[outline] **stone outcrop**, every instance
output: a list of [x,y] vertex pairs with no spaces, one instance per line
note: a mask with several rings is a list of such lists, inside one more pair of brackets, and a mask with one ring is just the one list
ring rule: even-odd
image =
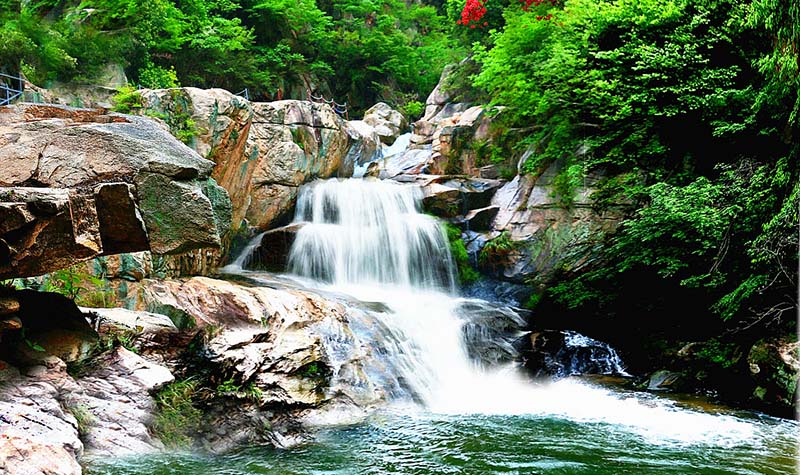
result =
[[397,138],[400,135],[406,131],[408,124],[405,118],[400,112],[393,109],[388,105],[380,101],[365,112],[363,121],[373,128],[384,144],[391,145]]
[[[205,335],[203,357],[213,369],[216,384],[230,379],[241,387],[250,386],[259,390],[259,405],[278,405],[301,409],[318,407],[339,398],[365,406],[387,397],[385,390],[378,382],[367,381],[360,377],[369,365],[370,352],[362,346],[382,344],[371,339],[358,345],[352,327],[357,324],[366,326],[363,331],[378,332],[380,327],[374,320],[368,305],[350,302],[293,288],[292,284],[277,280],[268,284],[256,286],[203,277],[194,277],[190,279],[143,281],[137,299],[132,300],[140,310],[159,311],[191,323],[183,327]],[[352,351],[344,358],[336,351],[343,344]],[[383,379],[396,377],[384,374]],[[356,378],[356,382],[347,379]]]
[[122,347],[117,347],[96,359],[93,366],[77,379],[67,373],[65,363],[56,356],[45,356],[39,365],[26,367],[22,372],[0,360],[0,453],[0,466],[7,475],[20,475],[81,474],[79,460],[85,452],[95,455],[121,455],[151,452],[163,449],[161,442],[151,436],[148,429],[153,417],[154,403],[150,393],[175,379],[167,368],[149,362]]
[[[458,70],[471,67],[468,60],[445,68],[437,85],[426,100],[426,107],[423,117],[413,123],[410,148],[415,153],[409,153],[395,164],[387,164],[387,174],[397,168],[399,163],[407,170],[419,169],[432,174],[464,174],[476,177],[498,179],[498,168],[489,162],[487,158],[478,153],[476,146],[490,144],[497,134],[491,127],[494,120],[503,109],[499,107],[488,108],[471,101],[468,93],[454,85]],[[376,176],[382,176],[376,171]]]
[[5,291],[4,299],[19,302],[16,312],[22,327],[3,332],[0,348],[0,468],[9,475],[50,474],[80,474],[78,459],[85,453],[119,455],[159,450],[164,447],[149,431],[155,407],[151,393],[174,379],[170,370],[124,348],[116,337],[123,321],[134,334],[156,334],[170,329],[162,318],[150,314],[131,315],[120,309],[98,310],[104,317],[93,316],[100,335],[94,329],[86,315],[70,300],[58,294],[25,290]]
[[[421,176],[416,180],[422,184],[423,196],[422,204],[424,209],[440,217],[447,218],[454,218],[467,215],[472,211],[489,206],[496,191],[503,185],[502,181],[475,178],[451,177]],[[463,223],[463,217],[458,221]]]
[[344,122],[329,106],[301,101],[280,101],[269,103],[254,103],[254,125],[251,135],[260,153],[253,174],[251,195],[252,201],[246,215],[249,224],[260,229],[267,229],[280,221],[288,219],[299,186],[314,179],[335,176],[342,166],[348,150],[350,137],[346,132]]
[[148,250],[163,254],[179,253],[194,248],[220,246],[220,228],[230,220],[227,194],[210,179],[213,163],[204,159],[172,137],[165,127],[152,119],[111,113],[101,109],[76,109],[64,107],[24,104],[0,109],[0,243],[0,278],[32,276],[65,267],[75,262],[102,255]]
[[215,163],[210,176],[228,191],[232,204],[231,224],[222,237],[221,251],[206,249],[191,252],[169,261],[168,267],[175,270],[171,275],[208,274],[230,258],[229,254],[242,235],[247,236],[251,230],[266,230],[288,222],[297,196],[298,187],[314,179],[338,176],[352,176],[355,166],[380,155],[382,146],[377,130],[363,121],[348,122],[339,117],[330,106],[306,101],[286,100],[271,102],[252,102],[222,89],[179,88],[140,91],[145,113],[163,117],[175,127],[180,127],[191,121],[194,133],[186,142],[202,156]]
[[30,368],[24,375],[15,368],[0,360],[0,448],[0,472],[9,475],[81,475],[81,468],[77,459],[83,454],[84,446],[79,437],[77,419],[58,401],[62,391],[78,390],[77,384],[66,373],[65,363],[53,356],[41,365]]
[[[306,101],[290,100],[271,102],[252,102],[221,89],[179,88],[181,89],[141,90],[143,110],[162,115],[169,120],[182,116],[190,119],[194,125],[194,135],[187,141],[198,153],[215,163],[211,176],[230,193],[232,204],[232,230],[238,230],[244,225],[265,230],[286,219],[297,193],[297,187],[314,179],[335,176],[348,168],[345,162],[350,148],[360,144],[361,136],[348,128],[346,122],[337,115],[330,106]],[[352,174],[352,164],[348,166]]]
[[613,233],[624,216],[624,205],[596,212],[591,196],[598,177],[590,177],[575,192],[570,206],[563,205],[553,186],[553,179],[558,172],[558,164],[554,164],[544,173],[537,177],[530,175],[519,175],[498,190],[491,201],[491,205],[500,208],[491,227],[496,232],[505,232],[510,240],[517,243],[508,261],[502,264],[497,273],[502,279],[521,283],[532,277],[539,283],[545,283],[556,269],[575,271],[590,262],[593,256],[592,249],[596,243],[605,233]]

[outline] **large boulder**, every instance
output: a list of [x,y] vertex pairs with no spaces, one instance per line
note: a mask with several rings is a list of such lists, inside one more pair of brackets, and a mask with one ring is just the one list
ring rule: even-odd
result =
[[187,144],[201,156],[215,163],[211,175],[219,185],[228,191],[232,205],[232,222],[234,227],[243,220],[248,199],[249,183],[252,173],[252,167],[241,168],[255,152],[252,143],[248,143],[248,137],[253,115],[253,110],[248,100],[222,89],[202,89],[187,87],[174,89],[140,90],[144,109],[174,122],[179,117],[189,118],[194,126],[194,134],[187,138]]
[[[191,330],[206,335],[202,357],[213,369],[212,383],[220,384],[229,381],[258,395],[257,404],[299,409],[317,407],[337,401],[366,406],[390,397],[387,393],[397,375],[387,373],[374,381],[364,380],[363,373],[379,371],[375,357],[366,346],[380,346],[380,326],[372,314],[355,306],[278,283],[257,287],[204,277],[186,279],[143,282],[137,309],[168,313],[189,322]],[[355,333],[354,326],[369,334],[369,339],[361,341]]]
[[282,221],[287,221],[299,186],[314,179],[335,176],[343,165],[350,143],[350,137],[345,128],[345,123],[329,106],[304,101],[286,100],[269,103],[253,103],[255,114],[250,133],[258,151],[251,184],[251,204],[244,216],[250,225],[265,230]]
[[109,113],[102,109],[79,109],[57,106],[24,104],[0,109],[0,224],[0,278],[38,275],[93,257],[124,252],[150,250],[163,254],[173,254],[196,248],[220,246],[220,229],[229,218],[227,193],[209,177],[214,163],[202,158],[174,138],[161,123],[148,118]]
[[232,204],[231,232],[223,238],[223,253],[202,252],[206,255],[190,257],[199,264],[186,269],[189,273],[207,273],[226,259],[235,234],[241,229],[251,227],[265,230],[287,219],[297,194],[297,187],[313,179],[352,174],[351,148],[363,149],[362,153],[374,153],[376,146],[369,143],[372,138],[350,127],[328,105],[296,100],[286,100],[271,102],[252,102],[222,89],[177,88],[141,91],[143,111],[162,117],[168,122],[192,120],[194,134],[187,138],[187,143],[202,156],[214,162],[212,177],[229,193]]
[[571,375],[592,374],[623,375],[628,376],[624,369],[622,361],[614,349],[607,344],[573,331],[549,330],[541,330],[530,334],[522,350],[524,366],[533,376],[538,377],[563,378]]

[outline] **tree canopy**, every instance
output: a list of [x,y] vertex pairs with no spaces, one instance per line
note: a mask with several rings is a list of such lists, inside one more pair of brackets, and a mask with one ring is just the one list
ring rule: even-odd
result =
[[0,41],[5,47],[0,53],[0,64],[7,69],[20,68],[31,81],[44,87],[55,81],[93,81],[108,63],[123,64],[130,81],[145,87],[172,87],[180,84],[201,87],[223,87],[234,92],[247,87],[254,97],[270,99],[277,96],[306,98],[308,91],[328,95],[362,109],[382,99],[398,107],[425,96],[434,87],[444,66],[463,55],[464,50],[446,33],[452,29],[434,6],[399,1],[311,0],[47,0],[24,2],[5,0],[0,11]]

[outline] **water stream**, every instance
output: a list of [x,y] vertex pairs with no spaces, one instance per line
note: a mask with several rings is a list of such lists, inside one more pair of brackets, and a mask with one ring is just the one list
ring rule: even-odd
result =
[[[369,349],[373,336],[382,333],[381,365],[395,373],[389,380],[403,389],[388,391],[389,401],[363,421],[322,427],[314,443],[287,449],[253,448],[225,456],[174,454],[133,460],[119,459],[98,466],[102,473],[133,474],[259,474],[384,474],[507,473],[528,474],[795,474],[798,425],[794,422],[713,406],[702,407],[670,398],[601,385],[592,380],[569,378],[550,383],[534,383],[517,369],[510,343],[521,320],[514,309],[458,296],[446,237],[437,220],[420,212],[420,190],[411,186],[376,180],[333,180],[309,183],[300,190],[295,221],[301,224],[290,253],[288,275],[307,288],[350,295],[355,301],[380,302],[386,310],[374,314],[381,326],[371,326],[362,344]],[[592,343],[579,334],[568,335],[571,345]],[[245,256],[226,271],[240,272]],[[611,362],[613,373],[625,372],[619,361]],[[480,323],[495,319],[507,323],[493,326]]]

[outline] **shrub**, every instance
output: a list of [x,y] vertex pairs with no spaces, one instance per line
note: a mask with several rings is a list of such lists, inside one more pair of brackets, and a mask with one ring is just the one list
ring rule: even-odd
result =
[[141,93],[134,87],[129,85],[118,88],[118,93],[113,98],[114,105],[112,109],[113,111],[121,113],[131,113],[137,111],[143,107]]
[[164,387],[154,396],[158,409],[151,428],[154,435],[164,443],[166,447],[176,448],[189,446],[192,442],[192,434],[196,433],[200,426],[202,413],[194,406],[193,401],[198,389],[198,381],[191,379],[176,381]]

